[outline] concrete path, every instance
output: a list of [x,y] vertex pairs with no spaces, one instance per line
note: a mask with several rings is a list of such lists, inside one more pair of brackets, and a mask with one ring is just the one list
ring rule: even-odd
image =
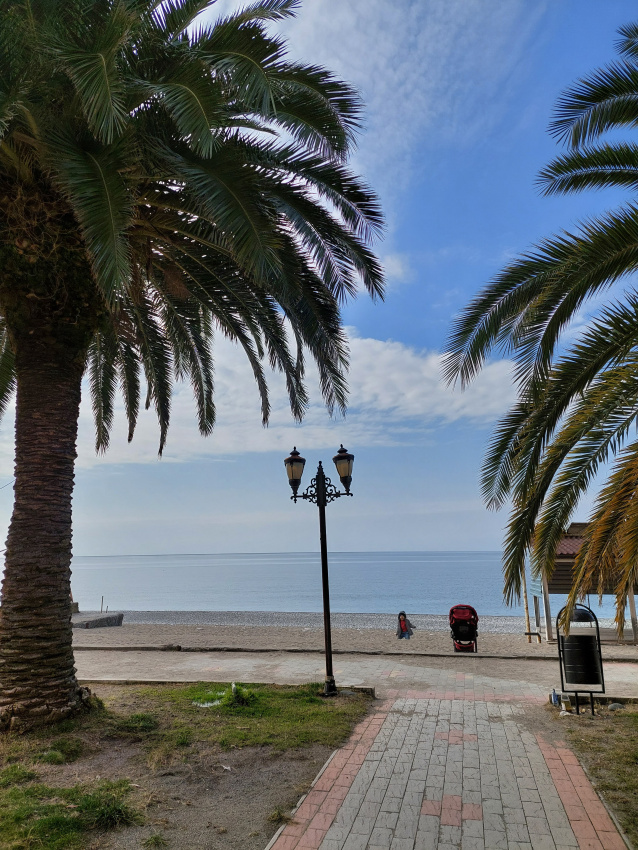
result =
[[[335,753],[295,812],[293,818],[268,845],[271,850],[529,850],[625,850],[626,845],[573,753],[563,744],[557,745],[530,730],[525,709],[546,703],[548,691],[559,686],[558,661],[484,658],[478,656],[429,657],[340,655],[334,658],[337,684],[374,686],[380,699],[375,710],[355,730],[347,744]],[[315,653],[184,652],[76,650],[77,673],[82,681],[225,681],[295,683],[324,679],[324,659]],[[617,696],[638,697],[638,665],[630,663],[605,664],[607,691]]]
[[[436,657],[415,657],[408,655],[353,655],[341,654],[334,657],[334,673],[339,686],[373,686],[382,697],[386,687],[418,688],[423,691],[425,684],[430,697],[445,696],[450,686],[449,672],[459,675],[454,680],[454,696],[462,696],[468,681],[475,693],[480,681],[486,699],[505,693],[510,697],[525,698],[531,686],[545,699],[552,688],[560,689],[559,661],[486,658],[479,655]],[[323,680],[325,673],[324,657],[318,653],[252,652],[214,652],[130,651],[82,649],[76,649],[75,656],[79,679],[95,681],[224,681],[298,683]],[[604,671],[608,695],[638,698],[638,664],[627,662],[606,662]]]

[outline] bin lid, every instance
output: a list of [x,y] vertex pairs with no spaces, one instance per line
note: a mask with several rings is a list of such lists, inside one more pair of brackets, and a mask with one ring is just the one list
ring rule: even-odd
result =
[[595,622],[596,618],[595,614],[589,608],[585,606],[578,606],[578,604],[575,608],[571,618],[571,622]]

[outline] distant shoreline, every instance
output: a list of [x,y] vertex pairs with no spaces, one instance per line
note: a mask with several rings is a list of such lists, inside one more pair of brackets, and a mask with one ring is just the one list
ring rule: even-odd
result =
[[[204,626],[209,625],[248,628],[252,627],[301,628],[312,630],[323,630],[323,614],[315,612],[221,611],[123,611],[125,625],[183,625]],[[361,630],[376,629],[394,629],[398,612],[386,613],[352,613],[332,612],[331,617],[332,628]],[[479,616],[479,630],[495,634],[520,633],[524,630],[524,616]],[[448,631],[449,627],[448,614],[416,614],[408,609],[408,616],[416,629],[430,631]]]

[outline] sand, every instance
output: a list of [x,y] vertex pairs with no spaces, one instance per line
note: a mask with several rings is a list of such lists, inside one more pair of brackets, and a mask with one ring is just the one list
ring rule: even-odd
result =
[[[210,612],[209,617],[226,621],[218,624],[206,623],[194,616],[197,612],[173,612],[175,616],[167,616],[167,612],[149,612],[149,618],[169,620],[192,618],[191,622],[154,622],[131,623],[131,619],[146,619],[144,614],[127,612],[120,628],[74,629],[74,645],[76,649],[155,649],[205,651],[236,650],[259,651],[324,651],[323,617],[316,614],[286,614],[267,612]],[[351,615],[337,614],[332,617],[332,643],[334,652],[353,652],[416,655],[455,655],[446,618],[434,615],[408,615],[416,630],[410,641],[396,639],[394,615]],[[556,644],[540,643],[534,637],[530,643],[524,633],[524,622],[519,618],[484,618],[479,623],[478,647],[481,656],[508,657],[557,658]],[[638,646],[612,644],[603,645],[603,658],[622,660],[638,660]],[[506,627],[517,631],[501,631]]]

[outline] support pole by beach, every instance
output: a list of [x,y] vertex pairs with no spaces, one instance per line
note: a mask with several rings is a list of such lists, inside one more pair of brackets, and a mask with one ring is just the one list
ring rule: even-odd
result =
[[530,621],[527,588],[525,569],[524,567],[521,574],[525,617],[525,626],[527,638],[527,642],[531,644],[531,626]]
[[629,589],[628,600],[632,630],[633,640],[635,644],[638,644],[638,619],[636,613],[636,609],[634,592],[633,587]]
[[331,695],[337,692],[333,671],[332,656],[331,630],[328,563],[325,508],[326,488],[325,475],[320,461],[317,473],[317,503],[319,511],[320,541],[322,577],[324,633],[326,668],[324,691],[325,695]]
[[332,696],[338,694],[333,672],[329,588],[329,580],[325,508],[328,503],[342,496],[351,496],[350,489],[354,456],[341,446],[333,459],[345,492],[340,492],[325,475],[321,460],[319,463],[316,476],[304,493],[297,495],[306,460],[302,458],[295,447],[288,458],[284,461],[290,485],[293,491],[291,498],[295,503],[300,498],[317,504],[319,511],[321,563],[322,575],[323,606],[326,671],[324,690],[324,696]]

